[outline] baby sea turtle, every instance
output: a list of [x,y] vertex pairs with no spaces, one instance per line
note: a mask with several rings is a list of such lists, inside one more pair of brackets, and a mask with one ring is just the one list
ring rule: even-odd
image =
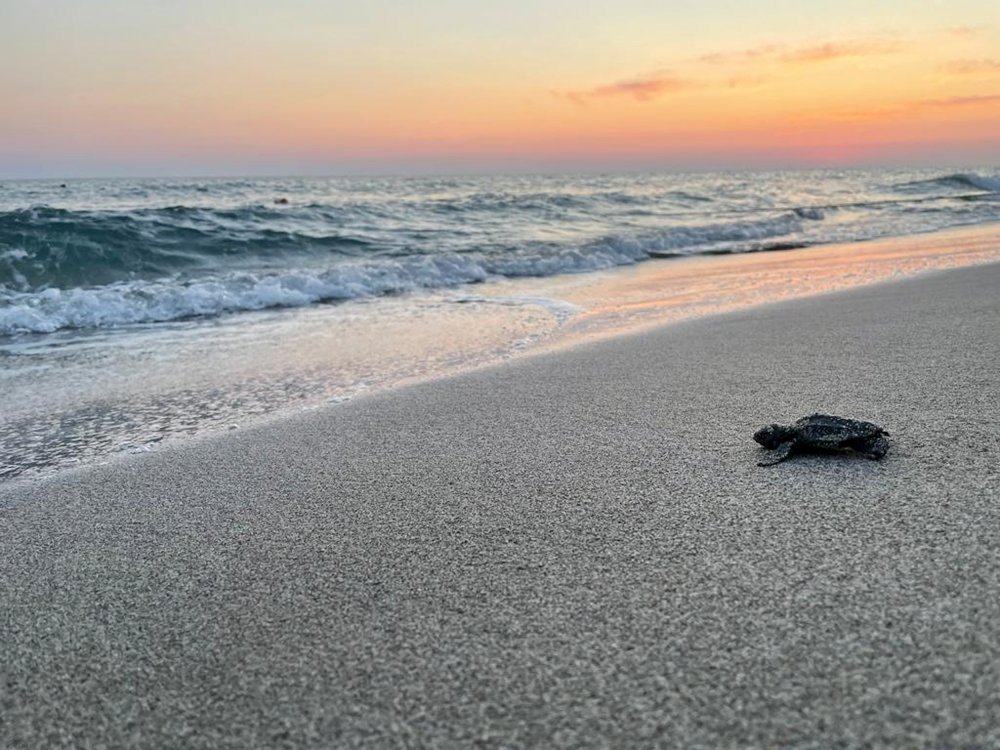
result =
[[797,420],[793,425],[782,425],[774,424],[760,428],[753,436],[753,440],[774,453],[757,463],[761,466],[769,466],[785,460],[792,452],[835,452],[852,450],[874,460],[881,459],[890,448],[885,436],[890,434],[873,423],[820,414],[814,414]]

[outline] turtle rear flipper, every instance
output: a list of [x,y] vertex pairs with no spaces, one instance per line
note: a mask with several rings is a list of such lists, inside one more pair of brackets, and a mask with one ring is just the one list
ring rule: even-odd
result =
[[758,466],[768,466],[773,465],[785,460],[790,455],[791,451],[795,444],[795,441],[788,441],[781,444],[776,448],[769,455],[758,462]]

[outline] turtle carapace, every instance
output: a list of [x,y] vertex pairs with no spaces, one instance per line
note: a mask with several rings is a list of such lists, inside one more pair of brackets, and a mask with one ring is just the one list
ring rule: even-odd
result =
[[755,441],[773,453],[757,463],[761,466],[773,465],[786,459],[794,452],[830,452],[853,451],[874,460],[881,459],[888,450],[887,432],[873,423],[822,414],[814,414],[797,420],[793,425],[782,425],[774,424],[760,428],[753,436]]

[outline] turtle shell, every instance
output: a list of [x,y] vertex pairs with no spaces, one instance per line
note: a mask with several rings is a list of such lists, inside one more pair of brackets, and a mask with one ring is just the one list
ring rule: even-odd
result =
[[849,441],[872,438],[885,433],[877,425],[867,422],[820,414],[814,414],[798,420],[794,425],[798,432],[797,442],[819,448],[828,448],[833,449],[842,447]]

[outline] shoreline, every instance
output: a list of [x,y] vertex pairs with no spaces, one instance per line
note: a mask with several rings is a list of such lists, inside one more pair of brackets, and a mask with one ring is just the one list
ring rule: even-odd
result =
[[782,251],[674,258],[662,263],[640,264],[581,277],[530,281],[540,290],[578,306],[582,313],[549,339],[564,339],[568,345],[639,331],[685,320],[908,278],[930,271],[1000,262],[1000,222],[869,240],[829,243]]
[[[1000,264],[988,264],[698,318],[402,388],[255,428],[1,489],[0,521],[7,544],[0,549],[6,685],[0,739],[30,745],[47,736],[64,744],[157,744],[183,733],[192,746],[417,744],[575,746],[636,742],[682,746],[825,744],[990,745],[1000,742],[1000,597],[997,405]],[[873,420],[892,432],[890,455],[883,462],[804,456],[770,469],[757,468],[753,428],[818,410]]]
[[1,425],[0,482],[47,476],[79,465],[112,460],[122,452],[157,452],[169,444],[276,421],[376,393],[692,318],[909,276],[924,270],[1000,260],[1000,223],[904,237],[776,252],[662,260],[590,273],[485,283],[462,289],[334,306],[249,314],[229,320],[207,321],[109,336],[77,347],[65,345],[9,359],[0,410],[7,422]]

